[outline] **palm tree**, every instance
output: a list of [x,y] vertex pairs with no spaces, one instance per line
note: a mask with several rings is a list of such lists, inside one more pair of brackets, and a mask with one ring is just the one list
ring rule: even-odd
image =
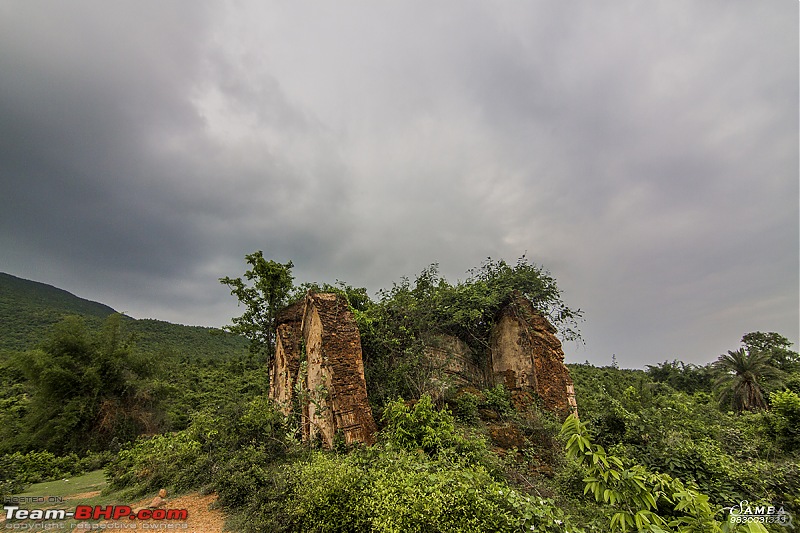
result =
[[715,381],[720,390],[720,404],[725,405],[732,405],[737,414],[747,410],[753,411],[768,408],[761,388],[760,381],[780,377],[780,372],[770,364],[770,359],[768,354],[756,351],[747,352],[744,348],[734,351],[730,351],[725,355],[721,355],[713,365],[723,372]]

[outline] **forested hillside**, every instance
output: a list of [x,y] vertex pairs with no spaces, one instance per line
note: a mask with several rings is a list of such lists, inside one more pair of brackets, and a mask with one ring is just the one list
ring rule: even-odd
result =
[[0,273],[0,453],[46,449],[60,454],[97,452],[144,434],[185,428],[193,412],[262,393],[267,383],[263,364],[253,359],[244,338],[218,329],[181,325],[150,319],[134,319],[118,314],[109,306],[81,298],[58,288]]
[[96,323],[117,311],[108,306],[81,298],[61,289],[45,284],[27,280],[4,273],[0,273],[0,350],[19,350],[32,348],[39,340],[38,336],[67,315],[81,315]]
[[[81,316],[90,327],[98,328],[107,317],[117,312],[109,306],[81,298],[61,289],[45,284],[0,273],[0,351],[28,350],[38,346],[54,325],[68,316]],[[137,350],[155,354],[167,352],[183,357],[227,357],[244,355],[247,351],[247,342],[239,336],[227,334],[217,329],[182,325],[156,320],[124,317],[126,331],[134,335]]]
[[[479,365],[490,348],[487,340],[500,305],[511,293],[521,295],[554,324],[562,338],[576,338],[582,313],[565,304],[552,276],[523,258],[513,265],[490,259],[455,285],[442,278],[434,264],[412,280],[405,278],[372,300],[365,289],[346,285],[293,284],[290,264],[267,261],[260,252],[247,257],[251,268],[243,278],[222,278],[248,310],[231,327],[243,337],[112,315],[67,317],[50,326],[37,325],[35,349],[0,351],[0,486],[6,494],[18,491],[28,483],[104,464],[110,488],[138,497],[158,490],[215,492],[235,532],[324,532],[452,532],[517,531],[582,532],[635,531],[668,532],[786,531],[780,523],[731,523],[731,508],[747,502],[775,510],[771,517],[785,521],[800,512],[800,358],[786,338],[776,333],[751,332],[732,340],[728,354],[710,354],[708,364],[700,366],[674,361],[632,370],[586,364],[570,365],[580,416],[563,419],[546,410],[534,392],[511,392],[502,385],[456,387],[431,396],[431,386],[442,382],[426,358],[426,341],[446,333],[465,340]],[[300,441],[302,412],[287,415],[267,397],[267,362],[274,352],[274,321],[279,310],[309,290],[334,291],[346,298],[360,329],[367,389],[379,432],[375,446],[346,445],[336,439],[332,450]]]

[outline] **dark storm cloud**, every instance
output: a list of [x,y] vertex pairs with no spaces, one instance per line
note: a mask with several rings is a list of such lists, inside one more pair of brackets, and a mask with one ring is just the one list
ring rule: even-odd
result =
[[[254,115],[302,145],[305,125],[298,119],[273,79],[253,87],[241,82],[243,74],[208,47],[211,39],[207,9],[193,3],[175,4],[156,10],[138,2],[109,6],[87,1],[43,11],[42,6],[5,6],[0,67],[5,74],[0,82],[3,143],[0,147],[4,248],[23,247],[54,271],[65,272],[55,278],[74,282],[88,268],[94,278],[76,286],[106,294],[120,282],[154,298],[176,282],[220,255],[227,255],[237,267],[244,253],[272,241],[276,247],[299,236],[281,235],[284,225],[293,225],[292,212],[302,211],[306,202],[322,194],[334,201],[338,195],[298,174],[304,171],[256,141],[236,146],[206,130],[209,118],[198,111],[192,98],[206,90],[223,94],[227,107],[220,112]],[[313,247],[321,250],[325,232],[298,226],[297,231]],[[336,174],[335,161],[315,161],[322,156],[313,154],[305,164],[325,165],[324,174]],[[262,212],[275,215],[266,225]],[[250,241],[237,246],[237,236]]]
[[[131,262],[133,268],[159,267],[159,261],[144,260],[144,253],[165,257],[164,247],[182,253],[180,241],[170,234],[168,201],[160,195],[160,169],[152,169],[147,138],[153,130],[186,129],[200,123],[190,107],[177,96],[189,86],[192,68],[181,58],[191,48],[179,25],[168,35],[159,32],[159,22],[150,20],[149,13],[132,4],[111,12],[99,11],[96,4],[79,2],[49,10],[24,4],[6,4],[4,9],[0,67],[4,73],[2,87],[2,168],[4,222],[10,235],[67,261],[77,256],[101,269]],[[190,27],[194,21],[179,16],[179,12],[164,12],[161,26],[184,20]]]
[[1,270],[56,284],[137,315],[218,326],[238,311],[217,278],[242,272],[244,255],[259,248],[278,261],[294,260],[297,281],[340,279],[376,290],[435,261],[452,281],[489,256],[514,260],[523,253],[553,271],[570,305],[586,309],[585,350],[567,346],[568,358],[608,363],[613,352],[621,364],[637,366],[669,358],[708,362],[752,330],[776,330],[797,341],[798,305],[797,4],[741,2],[617,2],[446,3],[130,3],[8,4],[0,5],[0,222]]

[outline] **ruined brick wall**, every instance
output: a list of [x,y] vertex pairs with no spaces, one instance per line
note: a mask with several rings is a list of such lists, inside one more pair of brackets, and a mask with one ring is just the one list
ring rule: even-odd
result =
[[564,355],[560,341],[556,336],[557,331],[548,320],[535,310],[527,299],[519,295],[514,295],[500,311],[491,339],[491,367],[494,384],[503,384],[511,391],[531,388],[540,396],[545,408],[560,414],[565,414],[573,410],[577,413],[573,384],[567,368],[563,363]]
[[323,329],[319,314],[314,306],[309,307],[307,298],[302,328],[302,332],[305,343],[305,353],[307,365],[305,377],[300,375],[300,379],[305,379],[305,383],[301,385],[307,397],[303,401],[302,405],[303,413],[303,440],[310,441],[319,438],[325,443],[332,443],[335,433],[331,411],[330,393],[331,387],[329,376],[324,370],[324,361],[322,333]]
[[449,335],[439,335],[426,342],[425,353],[430,371],[429,384],[430,390],[428,391],[435,399],[446,395],[446,391],[458,389],[467,386],[472,386],[482,388],[488,384],[485,369],[476,363],[475,357],[469,346],[459,338]]
[[491,361],[493,380],[495,384],[503,384],[508,390],[515,390],[528,387],[538,389],[535,369],[533,340],[528,331],[527,322],[520,319],[520,313],[515,305],[507,305],[501,309],[492,332],[490,345]]
[[[295,381],[304,392],[302,399],[303,438],[308,441],[319,439],[326,447],[331,447],[336,433],[340,431],[346,443],[362,442],[370,444],[374,442],[376,429],[367,397],[359,331],[349,307],[344,299],[334,294],[322,293],[309,293],[302,302],[301,312],[294,314],[287,309],[287,315],[295,318],[299,315],[301,319],[299,329],[295,319],[279,323],[278,329],[285,325],[284,333],[287,339],[291,329],[305,348],[305,371],[295,370]],[[291,375],[291,370],[281,367],[290,358],[284,357],[279,359],[276,345],[276,355],[271,373],[270,397],[276,400],[288,393],[290,400],[295,386],[287,387],[282,382],[282,375]],[[297,367],[301,368],[302,353],[298,350]],[[279,333],[284,354],[289,341],[285,342]],[[273,375],[278,378],[274,390],[272,384]]]
[[284,414],[288,415],[291,411],[291,400],[299,369],[302,349],[302,322],[305,305],[304,300],[284,309],[276,318],[277,325],[275,353],[269,370],[270,380],[269,397],[279,404]]

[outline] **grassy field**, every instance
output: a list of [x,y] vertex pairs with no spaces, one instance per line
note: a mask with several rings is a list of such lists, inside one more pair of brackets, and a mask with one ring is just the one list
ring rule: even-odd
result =
[[100,496],[100,492],[105,488],[106,484],[103,470],[97,470],[80,476],[68,479],[33,484],[23,493],[13,496],[21,498],[36,498],[40,499],[32,504],[26,503],[21,504],[20,508],[40,507],[42,497],[49,508],[68,501],[70,506],[87,504],[88,505],[100,504],[110,501],[109,496]]
[[[39,483],[31,485],[25,492],[6,498],[4,505],[15,505],[22,509],[64,509],[68,511],[73,511],[77,505],[99,505],[122,504],[128,503],[120,500],[113,494],[101,494],[102,490],[106,487],[106,483],[103,470],[97,470],[83,475],[67,479]],[[63,523],[66,529],[73,529],[77,521],[71,519],[61,522],[45,521],[44,524],[54,525]],[[20,524],[32,525],[37,520],[11,520]],[[0,518],[4,522],[8,514],[4,512]]]
[[[47,519],[43,520],[29,519],[12,519],[6,523],[7,512],[0,513],[0,529],[27,530],[26,531],[108,529],[178,529],[193,533],[218,533],[222,531],[225,517],[220,509],[210,509],[216,499],[215,495],[201,495],[195,493],[182,495],[170,495],[168,508],[181,509],[187,511],[188,519],[155,521],[136,521],[124,519],[115,522],[104,520]],[[101,506],[128,505],[134,508],[143,508],[154,494],[135,502],[118,492],[102,492],[107,487],[102,469],[77,477],[31,485],[27,491],[12,496],[3,503],[7,506],[12,505],[24,510],[47,509],[74,511],[78,505]]]

